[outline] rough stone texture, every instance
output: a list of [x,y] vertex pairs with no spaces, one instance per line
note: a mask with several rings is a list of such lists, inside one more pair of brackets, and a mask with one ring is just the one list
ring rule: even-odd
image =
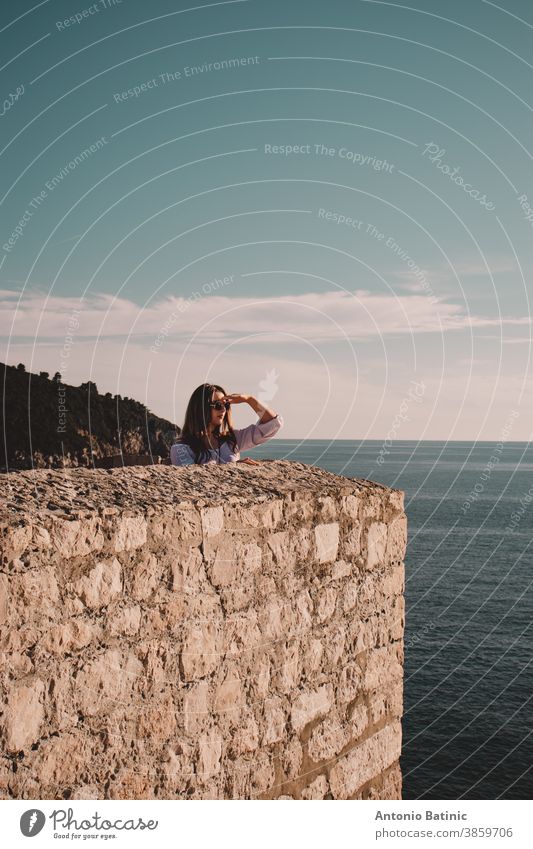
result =
[[7,497],[1,509],[0,639],[2,691],[0,797],[27,799],[401,799],[400,749],[403,696],[404,566],[406,527],[402,493],[369,481],[344,478],[305,464],[274,460],[257,466],[235,465],[179,468],[164,466],[87,470],[38,470],[4,475]]

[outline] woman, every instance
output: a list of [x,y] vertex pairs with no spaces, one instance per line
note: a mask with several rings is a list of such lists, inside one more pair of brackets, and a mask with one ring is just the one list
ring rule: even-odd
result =
[[[197,387],[192,394],[187,407],[183,428],[179,439],[170,449],[171,465],[180,465],[239,462],[258,465],[258,461],[248,458],[240,460],[240,451],[265,442],[277,433],[283,424],[282,417],[257,401],[253,396],[234,393],[227,396],[222,386],[205,383]],[[241,429],[233,429],[231,414],[231,404],[247,402],[260,417],[256,423]]]

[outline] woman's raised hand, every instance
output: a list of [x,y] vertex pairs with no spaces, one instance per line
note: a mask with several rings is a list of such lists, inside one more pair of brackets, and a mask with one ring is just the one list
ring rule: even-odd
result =
[[238,393],[232,393],[234,394],[229,394],[225,396],[225,400],[229,401],[232,404],[236,404],[240,403],[247,402],[251,396]]

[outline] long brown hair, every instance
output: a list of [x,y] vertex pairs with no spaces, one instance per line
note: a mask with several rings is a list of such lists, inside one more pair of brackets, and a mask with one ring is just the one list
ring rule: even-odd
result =
[[[178,442],[188,444],[195,453],[195,463],[200,463],[209,456],[202,439],[207,433],[207,426],[211,419],[212,408],[208,405],[212,402],[214,392],[219,391],[226,395],[225,390],[219,385],[204,383],[197,387],[193,392],[189,400],[185,415],[183,427]],[[225,441],[229,441],[234,452],[238,446],[232,423],[231,408],[228,408],[221,426],[217,424],[213,432],[220,445]]]

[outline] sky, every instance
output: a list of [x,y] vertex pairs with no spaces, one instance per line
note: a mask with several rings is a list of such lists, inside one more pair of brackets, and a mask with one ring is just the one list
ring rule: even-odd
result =
[[[527,0],[418,1],[417,6],[373,0],[287,1],[233,0],[215,3],[99,0],[95,3],[43,1],[3,5],[0,33],[2,48],[0,311],[2,315],[2,362],[60,374],[67,385],[93,380],[100,391],[132,397],[180,426],[191,391],[204,380],[222,385],[227,392],[253,395],[284,416],[283,438],[461,440],[532,439],[531,288],[533,217],[533,9]],[[233,413],[237,427],[256,419],[252,410],[241,405]]]

